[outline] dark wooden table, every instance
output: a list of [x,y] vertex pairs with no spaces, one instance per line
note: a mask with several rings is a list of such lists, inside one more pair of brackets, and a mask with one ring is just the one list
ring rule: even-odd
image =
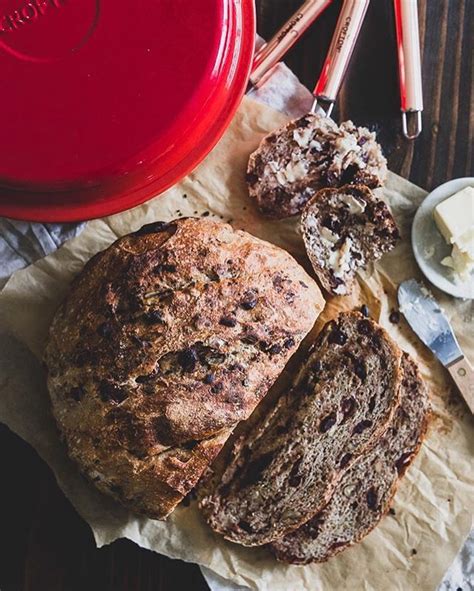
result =
[[[423,81],[425,101],[424,132],[416,142],[410,143],[401,138],[392,0],[373,0],[342,91],[335,116],[341,119],[352,118],[355,122],[376,128],[392,169],[428,190],[449,179],[473,174],[473,69],[472,32],[474,24],[474,2],[470,0],[419,0],[423,63]],[[49,470],[32,449],[0,425],[0,591],[199,591],[208,589],[197,567],[170,560],[139,548],[130,542],[120,541],[100,550],[95,549],[90,529],[79,517],[58,488]],[[342,1],[336,0],[287,57],[287,63],[306,85],[312,88],[318,76]],[[259,33],[267,38],[296,10],[302,0],[257,0]]]

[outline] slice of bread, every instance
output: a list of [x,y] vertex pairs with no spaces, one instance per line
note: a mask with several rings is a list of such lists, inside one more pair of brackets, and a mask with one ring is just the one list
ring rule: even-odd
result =
[[329,187],[337,187],[351,183],[361,183],[373,188],[383,185],[387,174],[387,164],[374,134],[365,128],[355,126],[350,120],[338,125],[329,118],[312,114],[308,114],[298,119],[290,122],[286,126],[271,133],[263,139],[258,149],[250,156],[247,172],[247,180],[250,195],[255,198],[259,209],[264,216],[272,218],[283,218],[295,215],[301,212],[305,205],[318,190]]
[[327,504],[340,478],[352,461],[384,432],[398,405],[400,379],[400,351],[383,329],[357,312],[341,314],[325,326],[312,348],[305,364],[298,374],[293,388],[280,398],[274,410],[263,422],[249,423],[246,435],[237,441],[229,459],[218,462],[214,475],[200,491],[200,506],[210,526],[230,540],[247,546],[262,545],[277,539],[305,523]]
[[297,530],[272,544],[270,548],[279,560],[295,564],[304,564],[312,562],[322,562],[362,539],[376,526],[387,512],[396,489],[401,478],[417,454],[426,431],[428,420],[428,394],[415,363],[408,355],[404,354],[402,360],[403,375],[400,405],[391,425],[376,446],[369,452],[360,457],[343,476],[331,500],[325,509]]
[[393,249],[399,237],[399,232],[394,219],[386,204],[375,196],[368,187],[361,185],[348,185],[337,189],[324,189],[318,192],[305,208],[301,220],[301,229],[307,253],[318,278],[325,290],[334,295],[344,295],[350,293],[358,269],[365,268],[368,263],[379,259],[385,253]]

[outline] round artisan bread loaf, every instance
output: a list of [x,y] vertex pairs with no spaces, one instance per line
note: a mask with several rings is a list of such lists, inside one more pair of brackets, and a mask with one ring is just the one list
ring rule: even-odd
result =
[[53,412],[70,454],[93,483],[132,509],[154,518],[165,518],[198,481],[203,472],[213,460],[237,423],[249,416],[314,323],[325,302],[316,284],[288,253],[231,226],[210,220],[190,218],[152,224],[119,240],[93,258],[75,280],[68,295],[55,316],[45,354]]

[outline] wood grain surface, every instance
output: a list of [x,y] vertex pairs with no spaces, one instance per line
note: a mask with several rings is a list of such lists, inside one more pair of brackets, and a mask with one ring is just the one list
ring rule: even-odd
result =
[[[348,118],[377,130],[392,169],[428,190],[453,177],[473,175],[473,66],[472,39],[474,4],[472,0],[419,0],[423,63],[423,82],[425,105],[423,135],[413,143],[401,137],[392,0],[373,0],[345,81],[334,116],[342,120]],[[208,589],[197,567],[170,560],[139,548],[130,542],[121,541],[101,550],[95,548],[89,528],[79,517],[58,488],[49,470],[32,449],[4,427],[0,425],[0,591],[199,591]],[[309,88],[313,88],[322,64],[342,1],[335,1],[290,53],[285,61]],[[301,4],[301,0],[256,0],[259,33],[267,39]]]

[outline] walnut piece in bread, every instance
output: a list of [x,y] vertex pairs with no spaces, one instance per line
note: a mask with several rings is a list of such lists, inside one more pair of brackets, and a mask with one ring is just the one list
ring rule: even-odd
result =
[[320,314],[324,301],[316,284],[287,252],[224,223],[188,218],[167,223],[158,222],[120,239],[87,263],[54,318],[45,355],[53,412],[72,459],[95,485],[133,510],[155,519],[165,518],[200,479],[238,422],[247,418],[269,388]]
[[388,511],[399,482],[418,453],[427,428],[429,411],[429,403],[427,390],[415,363],[408,355],[404,352],[401,365],[403,376],[400,392],[400,404],[390,426],[373,449],[362,455],[342,477],[335,492],[328,505],[319,513],[301,527],[283,538],[272,543],[270,548],[280,561],[296,564],[306,564],[312,562],[323,562],[359,541],[375,528]]
[[290,122],[283,128],[275,131],[264,137],[259,147],[250,157],[247,170],[247,180],[250,196],[254,198],[261,213],[268,218],[284,218],[298,214],[319,189],[331,187],[338,187],[348,184],[363,184],[371,188],[382,186],[385,181],[387,173],[387,164],[374,134],[365,128],[355,126],[350,120],[338,125],[330,118],[312,114],[308,114],[298,119]]
[[318,337],[296,379],[294,386],[280,398],[274,410],[267,416],[253,424],[252,418],[243,426],[244,432],[232,449],[226,450],[213,467],[214,474],[203,482],[199,492],[201,510],[212,529],[232,541],[247,546],[263,545],[278,539],[305,523],[328,503],[341,477],[355,459],[377,440],[389,425],[399,401],[400,371],[400,350],[383,329],[357,312],[342,313],[334,320],[327,323]]
[[395,221],[387,205],[375,196],[369,188],[361,185],[349,185],[336,189],[324,189],[318,192],[306,206],[301,217],[301,229],[307,253],[318,279],[325,290],[334,295],[345,295],[349,293],[355,280],[355,271],[366,267],[369,262],[377,260],[395,247],[400,235]]

